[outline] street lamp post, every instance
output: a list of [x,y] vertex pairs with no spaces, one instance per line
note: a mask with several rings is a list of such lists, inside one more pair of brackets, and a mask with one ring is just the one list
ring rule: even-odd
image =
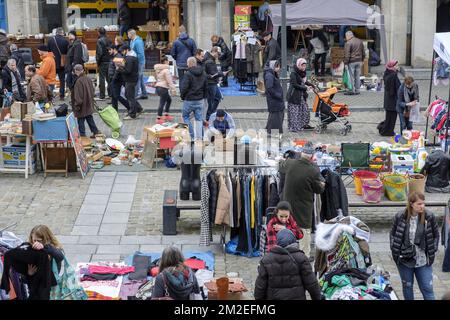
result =
[[281,61],[282,63],[281,68],[282,66],[281,80],[282,84],[283,94],[286,95],[287,91],[287,79],[288,81],[287,74],[287,41],[286,20],[286,0],[282,0],[281,5],[281,15],[282,19],[281,30],[281,51],[282,57]]

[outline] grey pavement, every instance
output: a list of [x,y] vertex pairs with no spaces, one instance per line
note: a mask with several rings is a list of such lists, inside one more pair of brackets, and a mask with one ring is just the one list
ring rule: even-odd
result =
[[[214,228],[214,241],[210,247],[199,247],[200,217],[199,211],[183,211],[177,225],[178,234],[174,236],[162,236],[162,200],[164,189],[178,189],[180,172],[174,169],[164,169],[139,172],[100,172],[90,171],[84,181],[78,173],[71,173],[68,178],[52,173],[45,179],[42,173],[34,174],[26,181],[22,175],[0,174],[0,229],[17,224],[9,229],[25,240],[32,227],[38,224],[46,224],[52,229],[62,243],[71,263],[95,261],[119,261],[139,250],[150,252],[161,251],[168,245],[175,245],[184,250],[213,251],[215,255],[215,268],[216,276],[221,276],[229,272],[238,272],[250,290],[244,296],[251,300],[259,258],[247,258],[222,253],[222,247],[219,243],[220,227]],[[353,131],[346,137],[341,136],[335,125],[330,125],[328,133],[320,134],[311,131],[286,135],[310,139],[315,142],[332,143],[363,141],[384,141],[389,139],[377,136],[376,124],[383,119],[383,112],[354,112],[349,118],[353,126]],[[382,208],[352,210],[352,214],[368,221],[373,217],[378,217],[370,243],[373,263],[382,266],[391,273],[394,287],[401,299],[401,286],[395,265],[392,260],[389,249],[388,229],[377,227],[380,221],[387,225],[395,211]],[[236,113],[236,125],[243,129],[259,129],[265,126],[267,113]],[[434,280],[436,294],[439,298],[445,291],[450,290],[450,283],[448,274],[440,272],[443,258],[443,249],[441,246],[434,266],[435,276]],[[126,139],[128,133],[140,138],[143,126],[154,124],[156,115],[147,113],[137,120],[125,122],[121,139]],[[105,133],[110,132],[96,114],[96,122]],[[437,215],[442,217],[442,212],[438,211]]]

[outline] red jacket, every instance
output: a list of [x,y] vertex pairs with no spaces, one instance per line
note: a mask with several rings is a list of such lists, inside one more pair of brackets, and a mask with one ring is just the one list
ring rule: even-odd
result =
[[[276,224],[282,224],[279,220],[277,216],[274,216],[269,222],[267,226],[267,252],[271,252],[270,251],[277,243],[276,235],[277,233],[274,228],[275,223]],[[301,239],[303,238],[303,234],[302,232],[295,221],[292,215],[291,214],[286,224],[285,227],[293,232],[297,239]]]

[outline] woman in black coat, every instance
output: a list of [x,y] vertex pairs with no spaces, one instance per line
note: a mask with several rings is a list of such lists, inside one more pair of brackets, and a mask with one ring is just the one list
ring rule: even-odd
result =
[[380,123],[378,128],[380,136],[396,136],[394,131],[396,123],[397,117],[397,110],[396,110],[398,91],[401,84],[398,78],[398,70],[397,66],[399,61],[394,60],[390,60],[386,65],[386,69],[383,78],[384,83],[385,87],[384,96],[384,107],[386,116],[384,121]]
[[269,115],[266,127],[268,134],[272,134],[272,130],[277,130],[281,135],[283,132],[284,110],[284,101],[283,92],[278,74],[280,70],[280,66],[279,62],[275,61],[271,61],[268,67],[264,71],[264,82],[266,90],[266,98],[268,109]]
[[255,284],[254,296],[256,300],[306,300],[305,290],[307,290],[313,300],[320,300],[322,295],[320,287],[311,267],[309,260],[306,256],[299,248],[296,237],[290,229],[282,229],[277,234],[277,245],[273,247],[271,251],[261,259],[258,269],[258,275]]
[[306,69],[307,63],[305,59],[299,58],[294,67],[294,71],[290,75],[290,85],[287,96],[288,96],[288,128],[290,132],[298,132],[304,129],[314,129],[309,125],[310,119],[310,114],[307,103],[308,93],[307,94],[308,87],[313,85],[307,81],[306,74]]
[[439,241],[439,229],[435,217],[433,213],[425,209],[425,197],[422,193],[416,192],[412,192],[408,198],[407,208],[401,211],[395,216],[390,234],[390,245],[392,257],[396,264],[402,281],[404,300],[414,300],[413,284],[415,275],[424,300],[435,300],[433,288],[433,274],[432,267],[438,247]]

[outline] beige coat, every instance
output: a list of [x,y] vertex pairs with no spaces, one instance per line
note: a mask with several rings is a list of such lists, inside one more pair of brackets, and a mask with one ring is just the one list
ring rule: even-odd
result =
[[161,87],[166,88],[171,90],[175,90],[175,86],[174,86],[172,77],[169,70],[169,65],[163,64],[156,64],[154,67],[156,74],[156,81],[157,79],[156,87]]
[[215,225],[222,225],[224,224],[229,225],[230,219],[230,208],[231,196],[229,191],[227,188],[225,180],[225,176],[223,172],[217,172],[217,176],[219,183],[218,199],[217,203],[215,221]]

